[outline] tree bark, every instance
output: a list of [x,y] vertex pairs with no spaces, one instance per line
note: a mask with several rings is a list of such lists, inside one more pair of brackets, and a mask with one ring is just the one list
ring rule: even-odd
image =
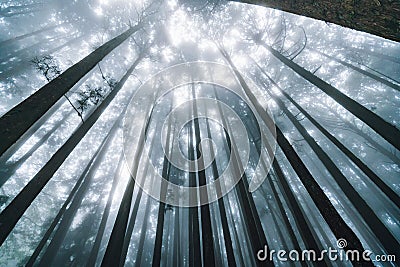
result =
[[400,15],[400,2],[388,0],[364,0],[356,1],[346,0],[342,1],[336,0],[332,1],[326,0],[317,1],[309,0],[302,1],[288,0],[277,1],[267,0],[232,0],[234,1],[264,6],[324,21],[333,23],[356,30],[365,32],[398,42],[400,41],[400,29],[399,25]]
[[137,65],[141,60],[140,56],[135,62],[116,86],[89,117],[71,136],[64,144],[51,158],[46,164],[30,181],[24,188],[4,210],[0,215],[0,245],[4,242],[7,237],[26,210],[48,182],[54,174],[85,135],[98,119],[103,112],[115,97]]
[[352,69],[364,75],[381,83],[394,89],[398,91],[400,91],[400,86],[380,77],[379,76],[369,72],[351,64],[337,58],[324,53],[315,49],[308,48],[312,51],[316,51],[315,52],[328,58],[347,67]]
[[[203,264],[206,266],[214,266],[215,264],[214,246],[213,241],[213,236],[210,213],[210,209],[209,204],[200,205],[201,221],[202,230]],[[200,132],[199,120],[197,119],[198,115],[198,111],[195,91],[193,83],[192,86],[193,111],[195,120],[193,122],[194,126],[195,138],[195,147],[192,148],[196,150],[196,158],[199,159],[197,169],[200,171],[197,171],[198,181],[199,186],[206,186],[206,177],[204,165],[204,159],[201,155],[200,150],[200,143],[201,139]],[[208,200],[207,194],[200,194],[200,201],[207,204]]]
[[45,266],[52,265],[55,258],[59,249],[62,244],[69,229],[76,213],[81,205],[84,198],[91,184],[91,182],[96,171],[103,160],[106,154],[105,152],[116,133],[119,125],[119,121],[124,117],[120,115],[120,119],[117,120],[99,148],[99,149],[94,156],[94,160],[82,174],[78,181],[78,182],[82,181],[70,204],[67,209],[64,209],[62,213],[62,218],[56,231],[51,241],[41,259],[38,266]]
[[287,58],[270,46],[262,43],[262,45],[283,63],[305,79],[316,86],[354,115],[364,122],[400,151],[400,131],[393,125],[387,122],[377,115],[341,92],[336,88],[327,83],[291,60]]
[[[274,126],[276,130],[277,141],[290,163],[321,213],[327,223],[336,237],[337,238],[344,238],[349,242],[345,250],[350,250],[354,249],[359,251],[360,255],[365,250],[357,236],[345,222],[336,210],[314,178],[308,170],[294,149],[278,127]],[[233,63],[227,52],[220,47],[220,51],[228,63],[232,68],[242,87],[245,93],[249,98],[251,102],[262,119],[267,126],[271,127],[271,119],[268,114],[259,103],[254,95],[251,91],[243,77]],[[364,264],[364,266],[372,266],[371,262],[367,261],[360,262],[354,261],[353,264],[357,265]],[[359,194],[355,193],[356,197]],[[396,243],[392,243],[394,246]]]
[[[387,185],[365,164],[352,152],[346,147],[335,137],[331,134],[321,125],[307,112],[285,92],[281,89],[279,85],[257,64],[262,72],[269,80],[284,96],[324,135],[338,148],[361,170],[362,170],[367,177],[391,200],[396,204],[396,206],[400,207],[400,197]],[[283,101],[263,84],[263,86],[266,91],[271,97],[277,103],[280,108],[293,123],[299,131],[301,130],[302,134],[306,134],[308,132],[304,129],[297,128],[302,127],[295,117],[287,108]]]
[[[227,257],[228,267],[232,267],[236,266],[235,256],[232,244],[232,239],[230,234],[226,211],[224,203],[223,198],[219,198],[218,201],[218,205],[219,211],[223,232],[225,246]],[[221,195],[221,184],[219,178],[218,180],[219,174],[215,158],[215,154],[213,146],[210,146],[210,159],[214,159],[211,166],[213,178],[215,182],[215,186],[216,194]],[[212,139],[209,122],[208,119],[206,123],[207,127],[207,138]]]
[[106,56],[128,38],[135,32],[141,28],[140,24],[130,28],[120,35],[107,42],[80,61],[68,69],[59,76],[41,88],[35,93],[13,108],[0,118],[0,140],[3,140],[0,144],[0,156],[22,136],[25,131],[29,129],[40,117],[44,115],[49,108],[53,105],[79,81],[84,76],[102,60]]
[[14,37],[11,38],[0,42],[0,47],[5,46],[17,41],[27,38],[31,36],[37,35],[41,33],[55,29],[63,25],[67,24],[67,22],[64,22],[56,25],[44,27],[41,29],[28,33]]

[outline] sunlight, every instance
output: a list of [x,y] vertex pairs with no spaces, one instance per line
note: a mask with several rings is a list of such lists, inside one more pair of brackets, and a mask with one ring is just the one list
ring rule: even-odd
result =
[[192,21],[184,10],[180,9],[175,11],[171,17],[170,17],[167,29],[171,42],[174,46],[178,46],[183,43],[190,41],[194,41],[198,34],[194,30],[195,28]]

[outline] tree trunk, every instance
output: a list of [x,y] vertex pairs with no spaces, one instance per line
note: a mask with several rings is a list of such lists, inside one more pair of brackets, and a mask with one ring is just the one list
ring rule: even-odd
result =
[[[156,233],[153,254],[152,266],[157,267],[161,265],[162,248],[162,244],[164,225],[166,208],[166,203],[159,201],[159,206],[157,216],[157,220]],[[164,178],[161,183],[160,194],[160,199],[165,199],[167,196],[168,184],[165,182],[169,180],[171,168],[171,164],[167,155],[164,155],[163,159],[163,163],[162,176]],[[175,137],[171,137],[171,127],[172,121],[167,121],[168,125],[166,142],[165,149],[164,153],[171,155],[173,148],[170,148],[171,140]],[[172,103],[170,109],[172,109]],[[157,137],[154,136],[153,139]]]
[[115,191],[120,180],[121,171],[124,165],[124,155],[121,151],[121,155],[119,161],[115,174],[113,178],[113,182],[109,193],[106,205],[103,212],[101,221],[99,227],[97,231],[95,240],[90,253],[89,258],[86,263],[87,267],[95,266],[102,239],[104,234],[111,207],[114,197]]
[[[304,138],[314,152],[335,180],[349,200],[354,204],[354,206],[384,246],[388,252],[400,251],[400,247],[397,243],[397,241],[363,198],[358,193],[331,159],[329,155],[320,147],[313,137],[311,137],[305,128],[299,123],[297,119],[283,104],[283,103],[276,98],[274,98],[280,108],[285,114]],[[352,153],[344,147],[337,139],[330,135],[332,143],[334,140],[338,141],[334,144],[343,150],[347,156]],[[391,192],[391,189],[377,177],[372,181],[377,182],[381,189]],[[359,163],[363,163],[360,161],[354,160],[355,156],[351,160]],[[396,196],[395,192],[392,192],[391,196]],[[346,154],[345,151],[350,153]]]
[[[307,118],[310,122],[338,148],[361,170],[366,174],[373,183],[375,183],[378,188],[380,188],[383,193],[399,207],[400,207],[400,197],[386,184],[366,165],[355,155],[346,147],[335,137],[331,134],[321,125],[307,112],[285,92],[283,91],[275,81],[271,79],[269,75],[257,64],[257,65],[263,73],[275,87]],[[269,90],[264,83],[263,86],[266,91],[270,96],[276,102],[280,108],[292,122],[300,132],[301,129],[302,134],[306,134],[307,132],[304,128],[302,129],[296,126],[302,127],[295,117],[287,108],[283,101]]]
[[[224,203],[223,198],[219,198],[218,201],[218,205],[219,211],[223,232],[225,247],[227,256],[228,266],[232,267],[236,266],[236,260],[235,262],[234,252],[232,244],[232,239],[230,234],[229,227],[227,219],[226,211]],[[219,178],[218,180],[219,174],[215,158],[215,154],[213,146],[210,146],[210,159],[214,159],[211,166],[212,168],[212,172],[213,178],[215,182],[215,186],[216,194],[221,195],[221,184]],[[207,127],[207,138],[212,139],[209,123],[208,119],[206,123]]]
[[384,120],[373,112],[369,110],[344,94],[337,89],[316,76],[299,65],[287,58],[271,47],[265,44],[261,44],[283,63],[305,79],[316,86],[354,115],[364,122],[400,151],[400,132],[396,127]]
[[[196,266],[202,266],[201,257],[200,235],[199,224],[199,214],[198,216],[199,211],[198,207],[189,207],[189,216],[188,220],[189,226],[188,225],[189,233],[189,267]],[[188,135],[188,156],[189,160],[195,160],[194,142],[193,133],[193,122],[191,121],[189,125]],[[189,172],[189,186],[194,187],[198,186],[196,179],[196,174],[193,172]],[[194,191],[194,194],[188,197],[198,200],[198,196],[196,191]],[[190,109],[190,118],[193,111]],[[194,169],[194,166],[190,166],[190,169]]]
[[309,48],[310,50],[320,54],[336,62],[341,64],[358,72],[359,73],[364,75],[381,83],[394,89],[398,91],[400,91],[400,86],[393,83],[374,74],[360,68],[337,58],[324,53],[319,51],[318,50]]
[[[317,183],[289,142],[278,127],[275,127],[277,137],[277,141],[287,158],[308,192],[337,239],[344,238],[348,241],[348,246],[344,249],[349,250],[358,250],[361,255],[365,249],[363,247],[359,239],[351,229],[344,221]],[[271,128],[271,119],[268,114],[259,103],[254,95],[251,91],[244,79],[231,60],[228,54],[221,47],[220,49],[221,53],[232,68],[242,87],[245,93],[266,125]],[[372,266],[371,262],[367,261],[360,262],[354,261],[353,264],[364,264],[364,266]],[[359,197],[357,193],[355,193],[355,197]],[[274,128],[269,130],[273,132]],[[348,180],[344,177],[346,181]]]
[[122,87],[141,59],[141,57],[139,57],[116,86],[89,117],[71,136],[64,144],[51,158],[46,164],[30,181],[24,188],[4,210],[0,215],[0,245],[4,242],[7,237],[23,214],[32,202],[41,191],[68,156],[97,120]]
[[63,25],[67,24],[67,22],[64,22],[56,25],[44,27],[41,29],[25,34],[8,39],[0,42],[0,47],[2,47],[10,44],[17,41],[45,32],[55,29]]
[[131,170],[131,176],[126,187],[118,212],[111,234],[107,247],[105,254],[102,260],[101,266],[116,266],[120,263],[121,259],[123,245],[128,222],[130,212],[133,193],[135,185],[135,179],[138,174],[138,169],[140,160],[144,147],[146,134],[146,130],[150,122],[151,115],[154,107],[149,107],[146,118],[144,126],[141,130],[139,139],[137,149],[134,154],[133,163],[132,161],[133,166]]
[[[206,266],[214,266],[215,264],[213,237],[211,221],[209,204],[205,204],[200,206],[201,219],[202,232],[203,264]],[[206,178],[204,162],[204,158],[201,156],[200,149],[200,143],[201,139],[200,132],[199,120],[197,119],[198,115],[198,111],[195,91],[194,84],[191,84],[192,90],[193,108],[194,120],[195,144],[194,148],[196,152],[196,158],[199,159],[197,169],[198,183],[199,187],[207,185]],[[208,198],[206,192],[204,195],[200,193],[200,203],[208,203]]]
[[[67,233],[70,227],[76,213],[81,205],[84,198],[91,184],[91,182],[96,171],[102,162],[106,154],[105,152],[116,133],[119,125],[120,119],[118,119],[114,124],[112,128],[107,136],[99,148],[98,152],[94,156],[95,159],[91,165],[88,165],[88,168],[81,175],[77,182],[82,181],[68,208],[63,210],[62,218],[56,231],[51,241],[41,259],[40,258],[39,266],[45,266],[52,265],[54,259],[59,249],[62,244]],[[121,120],[124,116],[120,116]]]
[[15,162],[11,164],[3,166],[8,169],[6,171],[1,173],[0,182],[0,187],[4,185],[4,184],[18,169],[26,160],[30,158],[35,151],[44,144],[55,131],[66,121],[73,112],[71,111],[70,111],[58,122],[54,124],[52,128],[34,145],[19,159]]
[[[269,254],[269,248],[261,223],[260,218],[255,206],[254,200],[250,192],[247,190],[249,187],[246,174],[244,172],[236,187],[237,194],[238,196],[239,202],[244,219],[244,223],[248,232],[248,236],[250,239],[252,255],[256,255],[259,250],[264,248],[264,246],[267,246],[267,254]],[[238,152],[235,143],[230,141],[230,137],[227,135],[226,131],[223,131],[222,136],[224,136],[226,141],[225,144],[225,148],[228,158],[232,153],[233,167],[235,173],[241,173],[240,171],[243,167],[238,159]],[[230,126],[225,120],[219,101],[217,104],[222,124],[224,128],[231,132]],[[273,266],[273,262],[269,261],[263,262],[255,260],[258,266]],[[214,88],[214,93],[218,99],[218,94]]]
[[12,109],[0,118],[0,138],[2,141],[0,144],[0,156],[23,135],[23,133],[27,130],[53,105],[66,93],[84,76],[102,60],[106,56],[128,38],[135,32],[140,29],[141,25],[137,25],[130,28],[120,35],[107,42],[80,61],[68,69],[59,76],[41,88],[39,90]]
[[254,4],[268,7],[284,11],[291,13],[308,17],[332,23],[360,31],[366,32],[388,39],[398,42],[400,41],[400,29],[399,25],[400,15],[400,1],[383,0],[369,1],[365,0],[357,1],[348,1],[350,0],[340,1],[337,0],[333,1],[325,0],[317,1],[307,0],[303,1],[285,0],[280,1],[264,0],[234,0],[232,1]]
[[33,266],[36,260],[43,248],[46,244],[48,239],[56,227],[61,218],[63,217],[67,208],[73,199],[75,195],[80,188],[82,183],[87,175],[86,175],[89,171],[92,165],[102,148],[107,139],[106,137],[102,143],[97,150],[88,163],[86,167],[83,171],[79,179],[77,180],[68,197],[55,217],[49,227],[46,231],[26,265],[27,266]]

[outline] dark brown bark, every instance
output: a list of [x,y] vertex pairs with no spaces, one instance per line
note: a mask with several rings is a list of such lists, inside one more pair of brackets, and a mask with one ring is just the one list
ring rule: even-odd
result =
[[0,118],[0,140],[3,140],[0,144],[0,156],[22,136],[25,131],[29,129],[38,119],[80,80],[84,76],[102,60],[106,56],[128,38],[141,27],[140,24],[130,28],[120,35],[107,42],[80,61],[68,69],[59,76],[41,88],[35,93],[26,99],[21,103],[9,111]]
[[388,39],[398,42],[400,41],[400,29],[399,25],[400,17],[400,2],[388,0],[362,0],[358,1],[346,0],[341,1],[337,0],[330,1],[328,0],[317,1],[309,0],[302,1],[288,0],[279,1],[265,0],[235,0],[233,1],[259,5],[268,7],[324,21],[333,23],[356,30],[366,32]]

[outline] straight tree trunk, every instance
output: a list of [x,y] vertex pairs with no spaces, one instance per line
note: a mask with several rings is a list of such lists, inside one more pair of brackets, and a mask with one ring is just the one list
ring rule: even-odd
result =
[[332,1],[326,0],[315,1],[309,0],[300,1],[286,0],[279,1],[265,0],[234,0],[232,1],[247,3],[264,6],[284,11],[291,13],[308,17],[332,23],[360,31],[362,31],[388,39],[398,42],[400,41],[400,29],[399,25],[400,15],[400,3],[397,1],[384,0],[372,1],[365,0],[355,1],[340,1],[336,0]]
[[[112,128],[107,136],[104,140],[98,152],[95,156],[95,160],[93,162],[86,171],[82,173],[80,178],[77,180],[82,182],[78,190],[74,196],[67,209],[65,209],[63,213],[62,218],[56,231],[51,241],[41,259],[38,266],[44,267],[52,264],[62,244],[74,218],[91,184],[91,182],[95,173],[102,162],[106,154],[106,151],[109,145],[116,133],[119,125],[119,118],[114,124]],[[121,120],[124,116],[120,116]]]
[[54,124],[52,128],[34,145],[19,159],[14,163],[5,166],[7,169],[7,171],[1,175],[0,180],[0,187],[4,185],[4,183],[8,181],[8,180],[18,169],[26,160],[30,158],[35,151],[44,144],[55,131],[66,121],[73,112],[71,111],[70,111],[58,122]]
[[[269,254],[269,247],[261,223],[260,218],[255,206],[254,200],[251,194],[248,190],[249,187],[247,177],[244,172],[236,187],[236,189],[241,209],[250,241],[251,245],[252,255],[257,255],[257,252],[267,246],[267,254]],[[232,153],[233,167],[233,171],[240,174],[243,167],[238,159],[238,151],[235,143],[231,141],[225,130],[222,135],[226,139],[225,148],[228,158]],[[222,124],[224,128],[231,132],[230,126],[225,120],[219,101],[217,104]],[[256,262],[257,266],[273,266],[273,262],[269,261],[263,262],[260,261]],[[218,101],[218,94],[214,88],[214,93]]]
[[[226,211],[224,203],[223,198],[219,198],[218,201],[218,206],[223,232],[225,246],[227,257],[228,267],[232,267],[236,266],[235,256],[232,244],[232,239],[230,234]],[[216,194],[221,195],[222,190],[220,180],[218,179],[219,173],[216,162],[215,158],[215,154],[213,146],[210,146],[210,159],[214,159],[211,166],[212,170],[213,178],[215,182],[215,186]],[[207,138],[212,139],[209,123],[208,119],[206,122],[207,128]]]
[[[157,221],[155,241],[153,253],[152,267],[156,267],[161,265],[162,249],[162,243],[164,226],[166,207],[166,203],[159,201],[159,206],[157,216]],[[165,199],[167,196],[168,184],[165,182],[169,180],[171,168],[171,164],[167,155],[172,155],[172,148],[170,147],[171,141],[174,137],[171,137],[171,127],[172,121],[167,121],[168,125],[166,142],[165,149],[164,153],[166,153],[163,158],[163,162],[162,177],[166,180],[162,180],[161,184],[160,193],[160,199]],[[172,109],[172,103],[170,109]]]
[[379,76],[369,72],[351,64],[337,58],[329,55],[318,50],[309,48],[310,50],[315,52],[334,61],[354,70],[357,72],[366,76],[394,89],[395,90],[400,91],[400,86],[393,83]]
[[150,201],[151,197],[149,196],[147,196],[146,207],[145,212],[143,218],[144,218],[143,221],[140,233],[141,233],[138,245],[138,249],[135,261],[135,267],[138,266],[138,267],[142,266],[141,264],[143,253],[143,249],[145,238],[147,231],[148,222],[146,222],[146,218],[148,221],[151,206],[151,202]]
[[[346,250],[357,250],[361,255],[365,249],[363,247],[359,239],[351,229],[344,221],[313,177],[304,164],[289,142],[278,127],[275,127],[277,137],[277,141],[287,158],[308,192],[337,239],[341,238],[345,238],[348,243]],[[221,47],[220,49],[221,53],[232,68],[242,87],[245,93],[266,125],[271,128],[271,119],[268,114],[259,103],[242,76],[237,69],[226,52]],[[370,261],[364,261],[360,262],[354,261],[353,265],[373,266]],[[273,132],[274,128],[269,130]]]
[[146,118],[144,126],[141,130],[139,138],[138,143],[137,149],[134,154],[133,162],[128,164],[132,164],[131,175],[124,193],[113,228],[111,234],[107,247],[105,254],[102,260],[101,266],[105,267],[108,266],[114,266],[119,265],[121,260],[122,252],[123,245],[129,217],[130,212],[133,193],[135,186],[135,179],[138,174],[138,170],[140,159],[143,153],[147,128],[150,122],[151,115],[154,107],[149,107]]
[[41,88],[39,90],[9,111],[0,118],[0,138],[2,141],[0,144],[0,156],[22,136],[24,132],[28,130],[40,117],[44,115],[49,108],[53,105],[79,81],[84,76],[102,60],[106,56],[127,39],[135,32],[141,28],[140,24],[130,28],[120,35],[105,43],[83,59],[68,69],[59,76]]
[[71,136],[64,144],[51,158],[46,164],[31,180],[24,188],[4,210],[0,215],[0,245],[4,242],[7,237],[26,210],[48,182],[54,174],[66,159],[76,146],[98,119],[105,109],[112,101],[122,87],[141,59],[141,57],[139,57],[116,86],[90,116]]
[[2,47],[13,43],[20,40],[45,32],[55,29],[63,25],[67,24],[67,22],[64,22],[56,25],[44,27],[41,29],[28,33],[11,38],[0,42],[0,47]]
[[[189,216],[188,220],[189,226],[188,225],[189,233],[189,267],[196,266],[202,266],[201,257],[200,235],[199,224],[199,214],[198,216],[199,211],[198,207],[189,207]],[[195,153],[194,144],[195,142],[193,136],[193,122],[191,121],[189,125],[188,135],[188,156],[189,160],[195,160]],[[196,179],[196,173],[192,172],[189,172],[189,186],[194,187],[198,186]],[[198,200],[198,196],[196,191],[194,191],[194,195],[188,196],[193,199]],[[190,116],[194,110],[190,109]],[[194,169],[192,164],[190,169]]]
[[118,165],[115,173],[113,178],[113,182],[109,193],[106,205],[102,214],[102,218],[99,227],[97,231],[95,240],[90,253],[89,258],[86,263],[86,266],[89,267],[95,266],[99,251],[101,243],[105,230],[107,222],[110,212],[112,203],[114,198],[114,194],[118,184],[122,169],[124,165],[124,154],[121,152]]
[[364,122],[374,130],[400,151],[400,132],[396,127],[384,120],[373,112],[369,110],[344,94],[337,89],[316,76],[291,60],[287,58],[270,46],[263,43],[262,45],[274,56],[287,66],[297,73],[299,75],[316,86],[354,115]]
[[[213,236],[210,213],[210,209],[209,204],[205,204],[200,206],[201,220],[202,230],[203,264],[206,266],[214,266],[215,264],[214,246],[213,241]],[[207,185],[205,170],[204,159],[201,155],[200,150],[200,143],[201,139],[200,132],[199,120],[196,119],[192,122],[194,123],[195,143],[196,158],[199,159],[197,169],[200,171],[197,171],[198,181],[199,187]],[[191,85],[192,89],[193,107],[194,118],[198,118],[198,111],[195,91],[194,84]],[[200,195],[200,203],[207,203],[209,198],[205,195]]]
[[[384,246],[388,252],[400,251],[400,247],[395,238],[381,221],[371,208],[352,186],[347,179],[331,159],[327,153],[320,147],[313,137],[311,137],[305,128],[298,122],[296,117],[288,111],[281,101],[276,101],[280,108],[294,125],[295,127],[300,133],[335,180],[348,198],[354,205],[357,210]],[[375,181],[386,190],[386,191],[391,189],[383,183],[378,177],[376,177],[378,181]],[[337,142],[337,146],[341,142]],[[342,149],[346,149],[343,145]]]
[[[281,89],[277,83],[257,64],[261,71],[278,90],[305,116],[308,120],[338,148],[361,170],[365,173],[374,184],[391,200],[400,208],[400,197],[387,185],[366,165],[352,152],[346,147],[335,137],[331,134],[321,125],[307,112],[285,92]],[[280,108],[286,115],[295,125],[298,130],[302,129],[301,130],[302,134],[306,134],[308,132],[304,129],[305,128],[301,129],[301,125],[297,120],[295,116],[289,111],[283,101],[269,90],[264,83],[263,86],[266,91],[270,96],[276,102]]]
[[75,184],[61,208],[55,217],[39,243],[30,258],[26,265],[28,267],[33,265],[45,245],[46,245],[47,241],[57,225],[60,220],[64,215],[67,208],[80,188],[82,183],[87,176],[86,175],[90,170],[93,163],[99,154],[108,138],[105,138],[102,143],[92,157],[83,171],[80,177]]

